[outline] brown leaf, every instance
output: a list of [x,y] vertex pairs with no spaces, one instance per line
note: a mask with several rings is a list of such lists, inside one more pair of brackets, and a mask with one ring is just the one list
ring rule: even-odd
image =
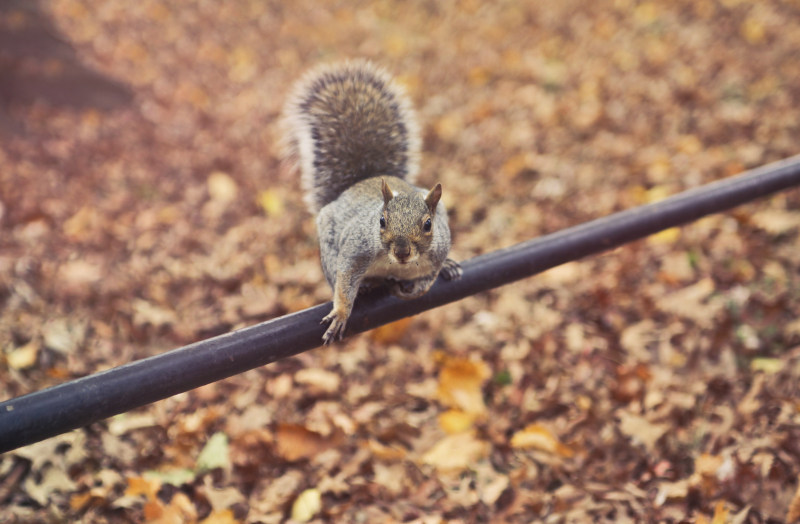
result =
[[800,475],[798,478],[798,486],[792,499],[789,505],[786,517],[786,523],[794,523],[800,521]]
[[275,435],[275,446],[277,454],[286,460],[291,462],[312,457],[338,444],[341,438],[337,432],[329,437],[325,437],[317,433],[311,431],[300,425],[285,423],[279,425]]
[[307,385],[326,393],[333,393],[338,390],[341,382],[341,375],[321,368],[306,368],[298,371],[295,375],[295,380],[298,384]]
[[469,467],[488,454],[489,444],[477,438],[473,432],[468,432],[447,436],[439,441],[421,457],[421,461],[440,470],[461,470]]
[[670,428],[669,424],[663,423],[653,423],[642,417],[624,410],[620,410],[616,413],[620,420],[619,424],[619,428],[622,433],[634,439],[634,441],[641,443],[648,451],[653,451],[656,443]]
[[218,513],[221,519],[224,517],[223,512],[234,505],[245,501],[245,497],[240,490],[234,487],[230,487],[218,489],[213,486],[210,476],[206,475],[203,480],[203,492],[206,498],[209,502],[214,512]]

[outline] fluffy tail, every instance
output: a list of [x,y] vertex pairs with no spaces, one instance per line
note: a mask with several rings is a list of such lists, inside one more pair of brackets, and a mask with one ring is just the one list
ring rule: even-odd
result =
[[311,70],[297,83],[285,107],[283,120],[286,158],[300,169],[306,204],[314,214],[355,183],[374,176],[397,176],[413,184],[418,170],[420,143],[419,132],[414,113],[407,96],[386,71],[364,60],[326,65]]

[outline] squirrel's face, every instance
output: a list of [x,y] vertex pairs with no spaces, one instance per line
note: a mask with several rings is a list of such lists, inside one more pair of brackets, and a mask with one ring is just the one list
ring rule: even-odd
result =
[[382,189],[384,200],[384,205],[379,222],[381,242],[388,251],[390,260],[401,265],[413,263],[424,253],[429,250],[433,239],[434,219],[436,207],[441,197],[441,185],[437,184],[424,198],[421,194],[416,192],[412,193],[394,194],[383,180]]

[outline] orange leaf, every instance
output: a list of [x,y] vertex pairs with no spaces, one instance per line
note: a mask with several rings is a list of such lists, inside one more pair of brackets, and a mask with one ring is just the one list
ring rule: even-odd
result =
[[488,366],[484,362],[458,358],[446,358],[439,377],[439,384],[437,392],[439,399],[444,405],[459,409],[467,413],[476,414],[485,414],[486,408],[483,399],[482,386],[489,376]]
[[726,507],[724,501],[718,501],[715,506],[715,510],[712,519],[711,524],[724,524],[728,521],[728,517],[729,511]]
[[390,344],[398,342],[406,333],[413,319],[410,316],[379,327],[375,329],[371,332],[370,337],[376,342],[380,344]]
[[125,492],[125,496],[136,496],[143,495],[148,499],[155,499],[157,493],[161,486],[161,481],[155,478],[133,477],[127,477],[128,486]]
[[391,462],[405,459],[408,454],[404,448],[398,445],[385,445],[376,440],[372,439],[368,441],[368,447],[372,455],[383,461]]
[[546,428],[538,424],[532,424],[514,434],[511,439],[511,447],[518,449],[536,449],[569,458],[574,455],[574,451],[569,447],[563,444]]
[[88,505],[93,496],[91,492],[82,493],[74,494],[70,497],[69,504],[71,509],[77,511],[82,509]]
[[441,428],[449,434],[453,434],[466,431],[472,428],[475,421],[476,415],[472,413],[467,413],[456,409],[452,409],[438,415],[438,421]]
[[161,518],[164,513],[164,506],[160,501],[156,500],[150,500],[145,504],[143,509],[145,520],[150,521]]
[[200,524],[238,524],[239,521],[234,518],[233,511],[229,509],[220,510],[212,511],[211,514],[200,522]]
[[275,444],[277,453],[283,458],[288,461],[295,461],[306,458],[309,458],[326,450],[338,443],[339,439],[339,435],[334,435],[330,437],[325,437],[302,426],[294,424],[280,424],[275,435]]

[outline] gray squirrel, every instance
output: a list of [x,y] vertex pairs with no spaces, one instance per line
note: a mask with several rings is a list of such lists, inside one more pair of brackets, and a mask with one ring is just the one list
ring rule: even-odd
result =
[[299,167],[306,204],[316,218],[323,272],[333,291],[333,309],[321,322],[330,324],[322,339],[327,345],[342,337],[359,288],[386,284],[395,296],[405,299],[417,298],[427,292],[440,273],[447,281],[461,278],[461,266],[447,257],[451,242],[446,210],[441,200],[442,188],[438,183],[429,191],[413,185],[419,166],[420,136],[413,110],[405,94],[385,71],[364,60],[313,68],[295,86],[284,108],[283,131],[285,156],[292,166]]

